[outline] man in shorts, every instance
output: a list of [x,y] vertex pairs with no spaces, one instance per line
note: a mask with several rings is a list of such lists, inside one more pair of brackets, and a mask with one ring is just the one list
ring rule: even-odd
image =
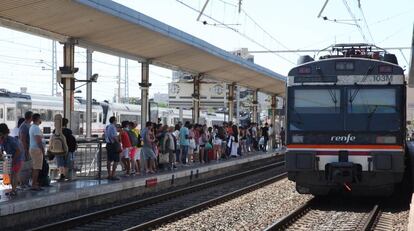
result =
[[141,132],[141,136],[143,140],[143,146],[141,151],[142,151],[144,158],[147,163],[147,173],[155,173],[155,164],[156,156],[153,150],[153,142],[155,141],[154,136],[151,131],[152,127],[152,123],[153,122],[150,121],[146,122],[146,126]]
[[[118,137],[116,123],[116,118],[117,117],[113,116],[109,119],[110,124],[106,126],[105,133],[105,137],[107,153],[107,162],[108,180],[119,180],[119,178],[115,176],[117,165],[120,160],[120,155],[117,149],[120,148],[119,138]],[[112,170],[111,168],[112,165]]]
[[29,135],[30,141],[29,151],[32,161],[32,185],[31,190],[38,191],[42,190],[39,185],[39,183],[38,179],[39,173],[42,169],[43,165],[43,160],[45,152],[43,145],[42,138],[43,140],[43,135],[41,131],[39,126],[41,123],[40,114],[36,113],[32,116],[33,123],[30,127],[29,131]]

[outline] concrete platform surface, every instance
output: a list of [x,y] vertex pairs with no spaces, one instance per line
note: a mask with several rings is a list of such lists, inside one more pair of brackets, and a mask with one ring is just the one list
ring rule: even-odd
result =
[[42,191],[32,191],[28,189],[18,191],[18,195],[14,197],[9,197],[4,194],[10,190],[4,188],[0,190],[1,195],[0,202],[0,218],[15,214],[57,205],[69,203],[106,194],[116,193],[120,191],[146,187],[148,183],[155,183],[157,187],[162,183],[166,183],[171,186],[171,180],[179,181],[182,178],[189,179],[189,177],[194,178],[209,172],[219,172],[223,173],[233,166],[242,165],[254,161],[271,158],[280,154],[282,152],[274,152],[270,153],[259,153],[246,155],[239,158],[235,158],[223,161],[206,164],[194,164],[189,166],[181,167],[173,171],[165,171],[154,174],[147,174],[136,176],[124,176],[118,181],[99,180],[78,178],[74,181],[62,182],[53,182],[50,187],[44,187]]

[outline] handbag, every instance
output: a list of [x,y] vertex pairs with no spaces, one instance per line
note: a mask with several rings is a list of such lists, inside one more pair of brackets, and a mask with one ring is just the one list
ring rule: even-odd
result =
[[169,163],[169,154],[167,153],[162,153],[160,154],[159,155],[159,164],[164,164]]
[[193,138],[191,138],[189,142],[189,146],[190,148],[195,149],[196,147],[195,139]]
[[209,142],[205,144],[205,149],[208,150],[212,149],[213,148],[211,142],[210,144]]

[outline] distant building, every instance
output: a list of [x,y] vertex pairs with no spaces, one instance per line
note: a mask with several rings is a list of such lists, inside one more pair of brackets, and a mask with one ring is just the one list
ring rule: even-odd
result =
[[230,52],[231,53],[237,56],[239,56],[244,59],[253,63],[254,63],[254,56],[252,55],[248,52],[248,48],[240,48],[240,49]]
[[185,82],[192,81],[192,75],[189,73],[184,72],[180,71],[173,71],[172,76],[172,82]]
[[155,93],[153,99],[155,100],[153,101],[159,103],[163,103],[167,104],[169,99],[169,94],[167,93]]

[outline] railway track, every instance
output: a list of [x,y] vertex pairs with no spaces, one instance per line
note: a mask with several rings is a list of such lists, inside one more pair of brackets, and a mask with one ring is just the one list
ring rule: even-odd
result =
[[163,223],[171,221],[204,208],[212,206],[276,181],[285,177],[284,170],[284,162],[282,161],[251,170],[202,183],[159,195],[121,205],[111,208],[49,224],[34,228],[31,230],[133,230],[143,230],[155,227]]
[[[306,203],[289,214],[271,225],[265,229],[266,231],[275,230],[361,230],[365,231],[377,229],[378,226],[381,222],[381,214],[379,204],[374,204],[369,210],[368,205],[355,206],[355,204],[350,205],[353,209],[340,207],[329,205],[327,208],[320,198],[313,198]],[[389,228],[386,221],[386,225],[381,226]],[[392,229],[384,229],[388,231]]]

